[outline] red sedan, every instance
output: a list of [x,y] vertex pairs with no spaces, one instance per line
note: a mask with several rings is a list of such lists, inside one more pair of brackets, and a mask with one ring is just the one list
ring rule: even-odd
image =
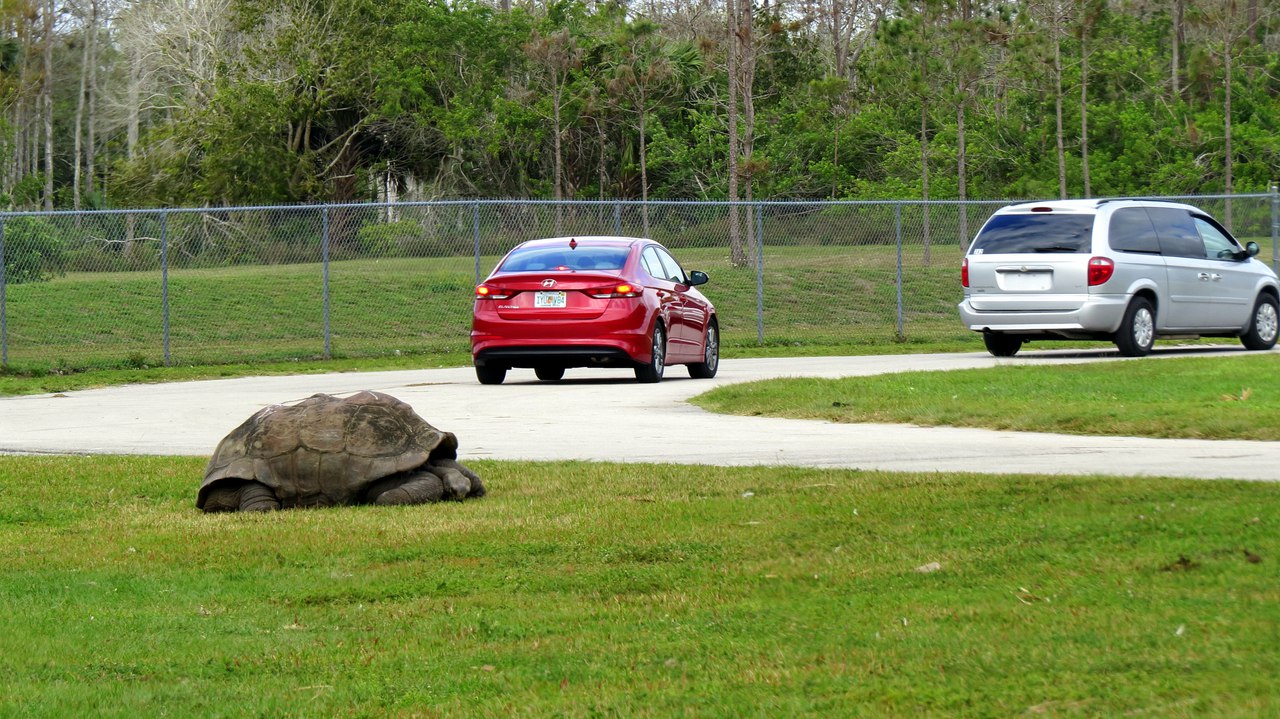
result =
[[652,240],[627,237],[566,237],[526,241],[509,252],[485,281],[476,288],[471,341],[476,374],[481,384],[501,384],[510,368],[533,368],[539,380],[559,381],[568,367],[631,367],[639,382],[660,382],[667,365],[684,364],[693,378],[714,377],[719,364],[719,331],[714,307],[695,287],[708,281],[706,273],[695,271],[686,273],[666,248]]

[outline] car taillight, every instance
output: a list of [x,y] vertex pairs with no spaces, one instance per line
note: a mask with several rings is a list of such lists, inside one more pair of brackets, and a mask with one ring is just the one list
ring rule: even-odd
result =
[[497,300],[508,299],[511,295],[511,291],[493,287],[485,284],[481,284],[476,287],[475,292],[475,296],[476,300],[493,299]]
[[641,297],[644,288],[625,283],[622,283],[617,285],[590,289],[585,291],[590,297],[599,299],[612,298],[628,298]]
[[962,287],[969,288],[969,270],[967,257],[962,259],[961,278]]
[[1094,257],[1089,260],[1088,267],[1088,286],[1095,286],[1104,284],[1111,278],[1114,273],[1115,265],[1111,259],[1104,257]]

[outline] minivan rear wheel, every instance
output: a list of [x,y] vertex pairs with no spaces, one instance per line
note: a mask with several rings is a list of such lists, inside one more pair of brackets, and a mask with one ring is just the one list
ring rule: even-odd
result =
[[1146,356],[1153,348],[1155,337],[1155,310],[1147,299],[1138,296],[1127,307],[1123,320],[1114,340],[1117,347],[1122,355],[1132,357]]
[[1280,315],[1276,298],[1268,294],[1263,294],[1258,297],[1253,313],[1250,326],[1247,332],[1240,337],[1242,343],[1248,350],[1268,350],[1276,345],[1277,337],[1280,332]]
[[1019,350],[1025,341],[1020,336],[988,331],[983,333],[983,341],[990,354],[997,357],[1013,357]]

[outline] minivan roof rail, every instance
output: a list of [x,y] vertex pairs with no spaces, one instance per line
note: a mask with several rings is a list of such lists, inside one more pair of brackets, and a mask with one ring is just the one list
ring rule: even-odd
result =
[[1144,197],[1113,197],[1111,198],[1103,198],[1097,200],[1096,204],[1097,208],[1109,202],[1130,201],[1161,202],[1175,204],[1180,204],[1180,200],[1162,198]]

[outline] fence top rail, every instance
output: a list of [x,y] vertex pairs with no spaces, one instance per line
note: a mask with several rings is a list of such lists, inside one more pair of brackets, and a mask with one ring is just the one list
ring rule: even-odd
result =
[[[653,207],[690,206],[757,207],[869,206],[983,206],[1016,204],[1045,198],[1020,199],[1016,198],[997,199],[943,200],[904,199],[858,200],[763,200],[741,201],[712,200],[564,200],[500,199],[445,200],[397,202],[203,207],[141,208],[98,210],[0,211],[0,222],[10,218],[25,217],[64,217],[193,214],[222,214],[255,211],[300,212],[342,209],[399,209],[419,207],[469,207],[510,205],[543,206]],[[1086,198],[1095,199],[1196,200],[1275,199],[1279,191],[1268,192],[1209,195],[1156,195]]]

